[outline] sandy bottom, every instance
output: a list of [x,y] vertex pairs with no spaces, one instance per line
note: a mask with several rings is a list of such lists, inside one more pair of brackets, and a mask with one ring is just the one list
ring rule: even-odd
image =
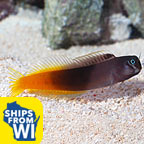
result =
[[[64,99],[56,100],[38,96],[34,94],[28,94],[24,93],[19,96],[23,97],[28,96],[36,97],[42,102],[44,111],[44,132],[42,144],[112,144],[122,144],[120,143],[128,144],[140,144],[144,143],[144,70],[142,70],[140,74],[120,84],[117,84],[113,86],[94,90],[82,95],[80,95],[74,100],[62,100]],[[106,50],[113,53],[118,56],[123,55],[131,55],[133,54],[139,56],[141,53],[141,61],[144,62],[144,40],[140,39],[118,43],[112,45],[96,46],[73,47],[67,50],[59,50],[53,51],[49,48],[47,46],[46,40],[42,37],[41,30],[41,13],[37,14],[27,11],[23,12],[22,9],[19,14],[15,16],[11,16],[0,22],[0,97],[8,97],[10,93],[8,73],[7,67],[9,66],[23,73],[26,73],[33,63],[45,57],[49,57],[51,53],[65,54],[72,57],[99,50]]]

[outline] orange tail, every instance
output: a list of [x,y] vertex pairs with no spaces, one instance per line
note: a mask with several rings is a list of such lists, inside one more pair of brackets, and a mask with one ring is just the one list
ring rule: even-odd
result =
[[21,88],[20,85],[20,78],[23,77],[24,77],[24,75],[17,71],[9,67],[8,70],[9,68],[10,73],[8,73],[12,76],[8,78],[10,78],[11,79],[10,84],[11,82],[10,89],[11,87],[11,92],[10,96],[16,97],[17,96],[23,92],[25,90]]

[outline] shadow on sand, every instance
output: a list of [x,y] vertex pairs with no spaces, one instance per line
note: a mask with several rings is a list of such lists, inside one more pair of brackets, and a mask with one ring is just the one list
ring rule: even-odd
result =
[[144,81],[134,80],[131,80],[127,81],[120,83],[114,85],[109,87],[97,89],[90,91],[82,95],[75,99],[79,100],[81,99],[89,101],[108,101],[106,100],[113,98],[111,99],[121,98],[128,97],[126,98],[130,99],[139,95],[144,92]]

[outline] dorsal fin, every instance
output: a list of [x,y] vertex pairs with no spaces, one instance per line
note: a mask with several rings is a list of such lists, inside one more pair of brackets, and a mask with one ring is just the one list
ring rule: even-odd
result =
[[44,72],[49,71],[53,71],[65,69],[69,69],[74,68],[74,63],[73,59],[66,57],[68,56],[62,55],[53,55],[49,56],[50,57],[44,59],[31,67],[33,68],[28,72],[28,76],[29,75],[36,73]]
[[101,63],[105,61],[109,60],[115,57],[114,55],[109,53],[105,54],[100,54],[102,53],[93,52],[95,53],[86,54],[88,55],[81,56],[74,58],[74,62],[75,61],[80,64],[81,62],[81,66],[86,66],[96,64]]
[[63,55],[64,56],[56,55],[51,56],[48,58],[44,59],[37,64],[33,66],[29,73],[27,74],[29,75],[43,72],[52,71],[63,70],[67,69],[71,69],[76,68],[83,67],[95,64],[100,63],[113,58],[116,57],[112,54],[100,54],[97,52],[93,53],[91,53],[83,56],[77,57],[73,59]]

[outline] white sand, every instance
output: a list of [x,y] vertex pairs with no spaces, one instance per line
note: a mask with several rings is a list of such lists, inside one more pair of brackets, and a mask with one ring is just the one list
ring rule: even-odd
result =
[[[38,96],[31,94],[22,94],[19,96],[33,96],[39,99],[43,103],[44,113],[44,132],[42,144],[113,144],[144,144],[144,87],[144,71],[142,70],[140,74],[128,80],[121,84],[117,84],[111,87],[102,88],[91,91],[78,97],[76,100],[56,100]],[[9,95],[9,83],[7,66],[10,66],[23,73],[27,72],[32,63],[44,57],[48,57],[52,53],[66,54],[73,57],[97,50],[101,50],[105,49],[117,55],[117,56],[131,54],[139,55],[141,52],[141,61],[144,62],[144,52],[143,48],[144,44],[144,40],[135,40],[118,43],[111,45],[101,46],[73,47],[68,50],[58,50],[53,52],[47,47],[46,40],[42,37],[41,30],[41,14],[37,15],[28,11],[22,11],[16,16],[11,16],[1,22],[0,23],[0,96],[4,97]]]

